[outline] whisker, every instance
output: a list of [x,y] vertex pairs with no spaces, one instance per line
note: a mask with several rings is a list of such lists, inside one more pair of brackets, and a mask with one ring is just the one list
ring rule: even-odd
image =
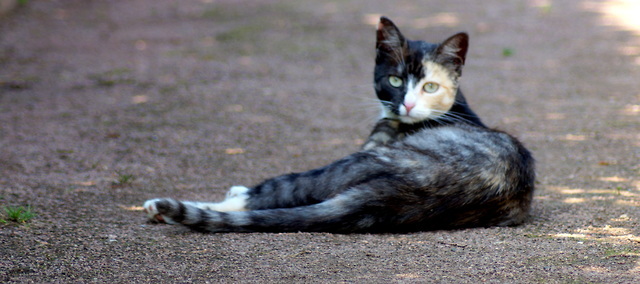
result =
[[471,121],[462,115],[464,115],[465,114],[449,111],[431,110],[435,113],[440,114],[442,115],[434,119],[435,121],[442,122],[444,121],[449,122],[460,122],[471,123]]

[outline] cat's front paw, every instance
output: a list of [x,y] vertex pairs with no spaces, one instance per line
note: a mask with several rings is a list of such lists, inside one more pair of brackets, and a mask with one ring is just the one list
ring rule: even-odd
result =
[[146,212],[148,217],[150,221],[171,224],[178,224],[174,220],[162,214],[168,212],[173,205],[174,207],[177,201],[170,199],[164,199],[160,198],[158,199],[154,199],[148,200],[144,203],[143,207],[145,212]]

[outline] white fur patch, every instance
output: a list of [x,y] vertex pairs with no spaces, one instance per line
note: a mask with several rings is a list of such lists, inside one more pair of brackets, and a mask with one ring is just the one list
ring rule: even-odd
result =
[[229,190],[226,195],[226,198],[234,197],[238,196],[242,194],[246,194],[249,190],[250,189],[244,186],[232,186]]
[[222,212],[243,211],[247,211],[246,207],[248,196],[247,192],[249,191],[249,188],[242,186],[232,186],[226,195],[226,199],[221,202],[183,202],[186,204],[202,209]]
[[410,116],[411,110],[408,109],[408,105],[412,108],[416,106],[418,101],[420,97],[419,91],[414,87],[415,83],[415,79],[409,76],[407,84],[407,91],[404,98],[403,104],[400,106],[399,111],[401,117]]

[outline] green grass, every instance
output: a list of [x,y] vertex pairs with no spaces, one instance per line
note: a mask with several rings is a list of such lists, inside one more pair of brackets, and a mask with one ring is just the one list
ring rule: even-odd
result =
[[636,257],[640,256],[640,252],[636,250],[630,249],[609,249],[605,251],[605,257],[609,258],[612,257]]
[[0,220],[1,223],[15,222],[16,223],[27,223],[36,216],[32,210],[30,206],[22,207],[24,206],[5,206],[4,209],[4,216]]
[[505,57],[510,57],[514,55],[515,51],[511,48],[503,48],[502,51],[502,56]]
[[116,187],[125,186],[130,184],[135,180],[135,176],[132,174],[126,174],[118,173],[118,175],[116,179],[112,184],[112,186]]

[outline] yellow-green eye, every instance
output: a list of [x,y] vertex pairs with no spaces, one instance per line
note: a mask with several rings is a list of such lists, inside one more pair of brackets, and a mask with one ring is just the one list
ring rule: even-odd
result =
[[389,76],[389,81],[390,85],[397,88],[401,86],[402,86],[403,82],[404,81],[400,78],[395,76]]
[[430,83],[426,83],[423,87],[423,90],[428,93],[432,93],[436,92],[439,88],[439,85],[437,83],[429,82]]

